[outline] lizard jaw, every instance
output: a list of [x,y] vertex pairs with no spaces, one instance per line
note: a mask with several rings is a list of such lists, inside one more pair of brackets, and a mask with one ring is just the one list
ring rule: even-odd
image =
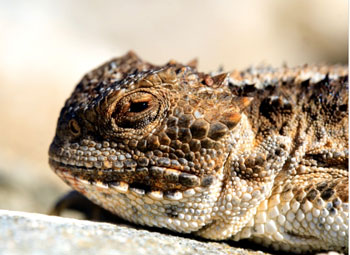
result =
[[[211,186],[215,178],[210,175],[203,177],[199,177],[195,175],[184,172],[171,166],[164,167],[155,165],[146,167],[135,166],[131,167],[105,168],[97,168],[91,165],[85,167],[81,162],[67,161],[66,159],[60,160],[62,159],[58,156],[54,154],[49,158],[49,163],[55,172],[67,172],[71,175],[87,181],[94,182],[98,181],[107,185],[119,182],[123,182],[146,191],[156,190],[167,191],[169,193],[177,191],[185,191],[189,189]],[[123,162],[116,162],[122,166],[123,166]]]
[[163,227],[180,232],[187,233],[199,231],[202,227],[206,226],[212,222],[212,218],[215,213],[213,209],[221,192],[221,182],[216,179],[210,187],[198,187],[190,188],[184,191],[176,190],[160,191],[162,190],[150,190],[121,181],[106,183],[99,181],[92,182],[73,175],[71,170],[66,166],[55,164],[50,159],[50,164],[56,174],[70,186],[81,193],[95,203],[115,214],[134,223],[158,227]]

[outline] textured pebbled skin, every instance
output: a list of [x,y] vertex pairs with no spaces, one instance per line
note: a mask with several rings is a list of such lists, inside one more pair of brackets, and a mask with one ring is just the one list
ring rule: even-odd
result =
[[56,135],[50,147],[49,161],[52,168],[65,182],[97,204],[127,220],[140,224],[167,228],[179,232],[192,233],[213,240],[231,239],[238,240],[247,238],[278,250],[301,252],[332,250],[347,252],[348,248],[348,79],[347,66],[305,66],[293,68],[284,67],[278,68],[262,67],[226,73],[208,74],[199,72],[193,64],[185,65],[172,61],[162,66],[157,66],[142,60],[130,51],[126,56],[113,59],[85,75],[63,107],[58,121]]

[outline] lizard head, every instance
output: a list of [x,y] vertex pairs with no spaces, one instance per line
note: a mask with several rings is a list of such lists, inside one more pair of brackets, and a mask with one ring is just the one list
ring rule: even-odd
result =
[[[225,178],[224,171],[226,159],[239,142],[239,125],[241,118],[240,110],[250,102],[245,98],[234,99],[227,83],[227,73],[213,76],[197,72],[194,67],[183,65],[172,61],[161,67],[144,62],[131,52],[125,56],[112,60],[86,75],[77,86],[61,112],[57,127],[56,135],[50,147],[50,165],[63,180],[95,202],[129,220],[139,223],[189,232],[197,230],[211,221],[214,204],[218,197]],[[187,214],[189,219],[183,220]]]

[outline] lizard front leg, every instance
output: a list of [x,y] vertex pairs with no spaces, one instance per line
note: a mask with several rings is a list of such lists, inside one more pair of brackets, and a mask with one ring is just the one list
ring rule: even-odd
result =
[[[302,165],[297,168],[297,175],[287,177],[282,175],[277,178],[270,198],[262,203],[258,208],[254,221],[254,226],[246,228],[252,232],[253,239],[266,245],[273,245],[275,249],[294,250],[297,252],[307,251],[313,249],[326,249],[330,247],[334,249],[342,247],[345,252],[348,241],[348,176],[346,171],[333,168],[328,169]],[[242,232],[249,231],[244,229]]]

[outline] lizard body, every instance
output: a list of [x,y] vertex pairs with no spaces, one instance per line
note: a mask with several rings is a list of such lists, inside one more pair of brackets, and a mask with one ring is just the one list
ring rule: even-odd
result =
[[59,117],[56,134],[49,151],[50,165],[65,182],[97,204],[125,219],[143,225],[162,227],[179,232],[192,233],[209,239],[220,240],[231,238],[237,240],[248,238],[278,250],[301,252],[324,250],[348,251],[348,83],[347,68],[340,66],[307,66],[292,68],[280,68],[262,67],[214,75],[198,72],[193,64],[185,65],[172,61],[163,66],[158,66],[145,62],[131,52],[122,57],[114,59],[85,75],[65,104]]

